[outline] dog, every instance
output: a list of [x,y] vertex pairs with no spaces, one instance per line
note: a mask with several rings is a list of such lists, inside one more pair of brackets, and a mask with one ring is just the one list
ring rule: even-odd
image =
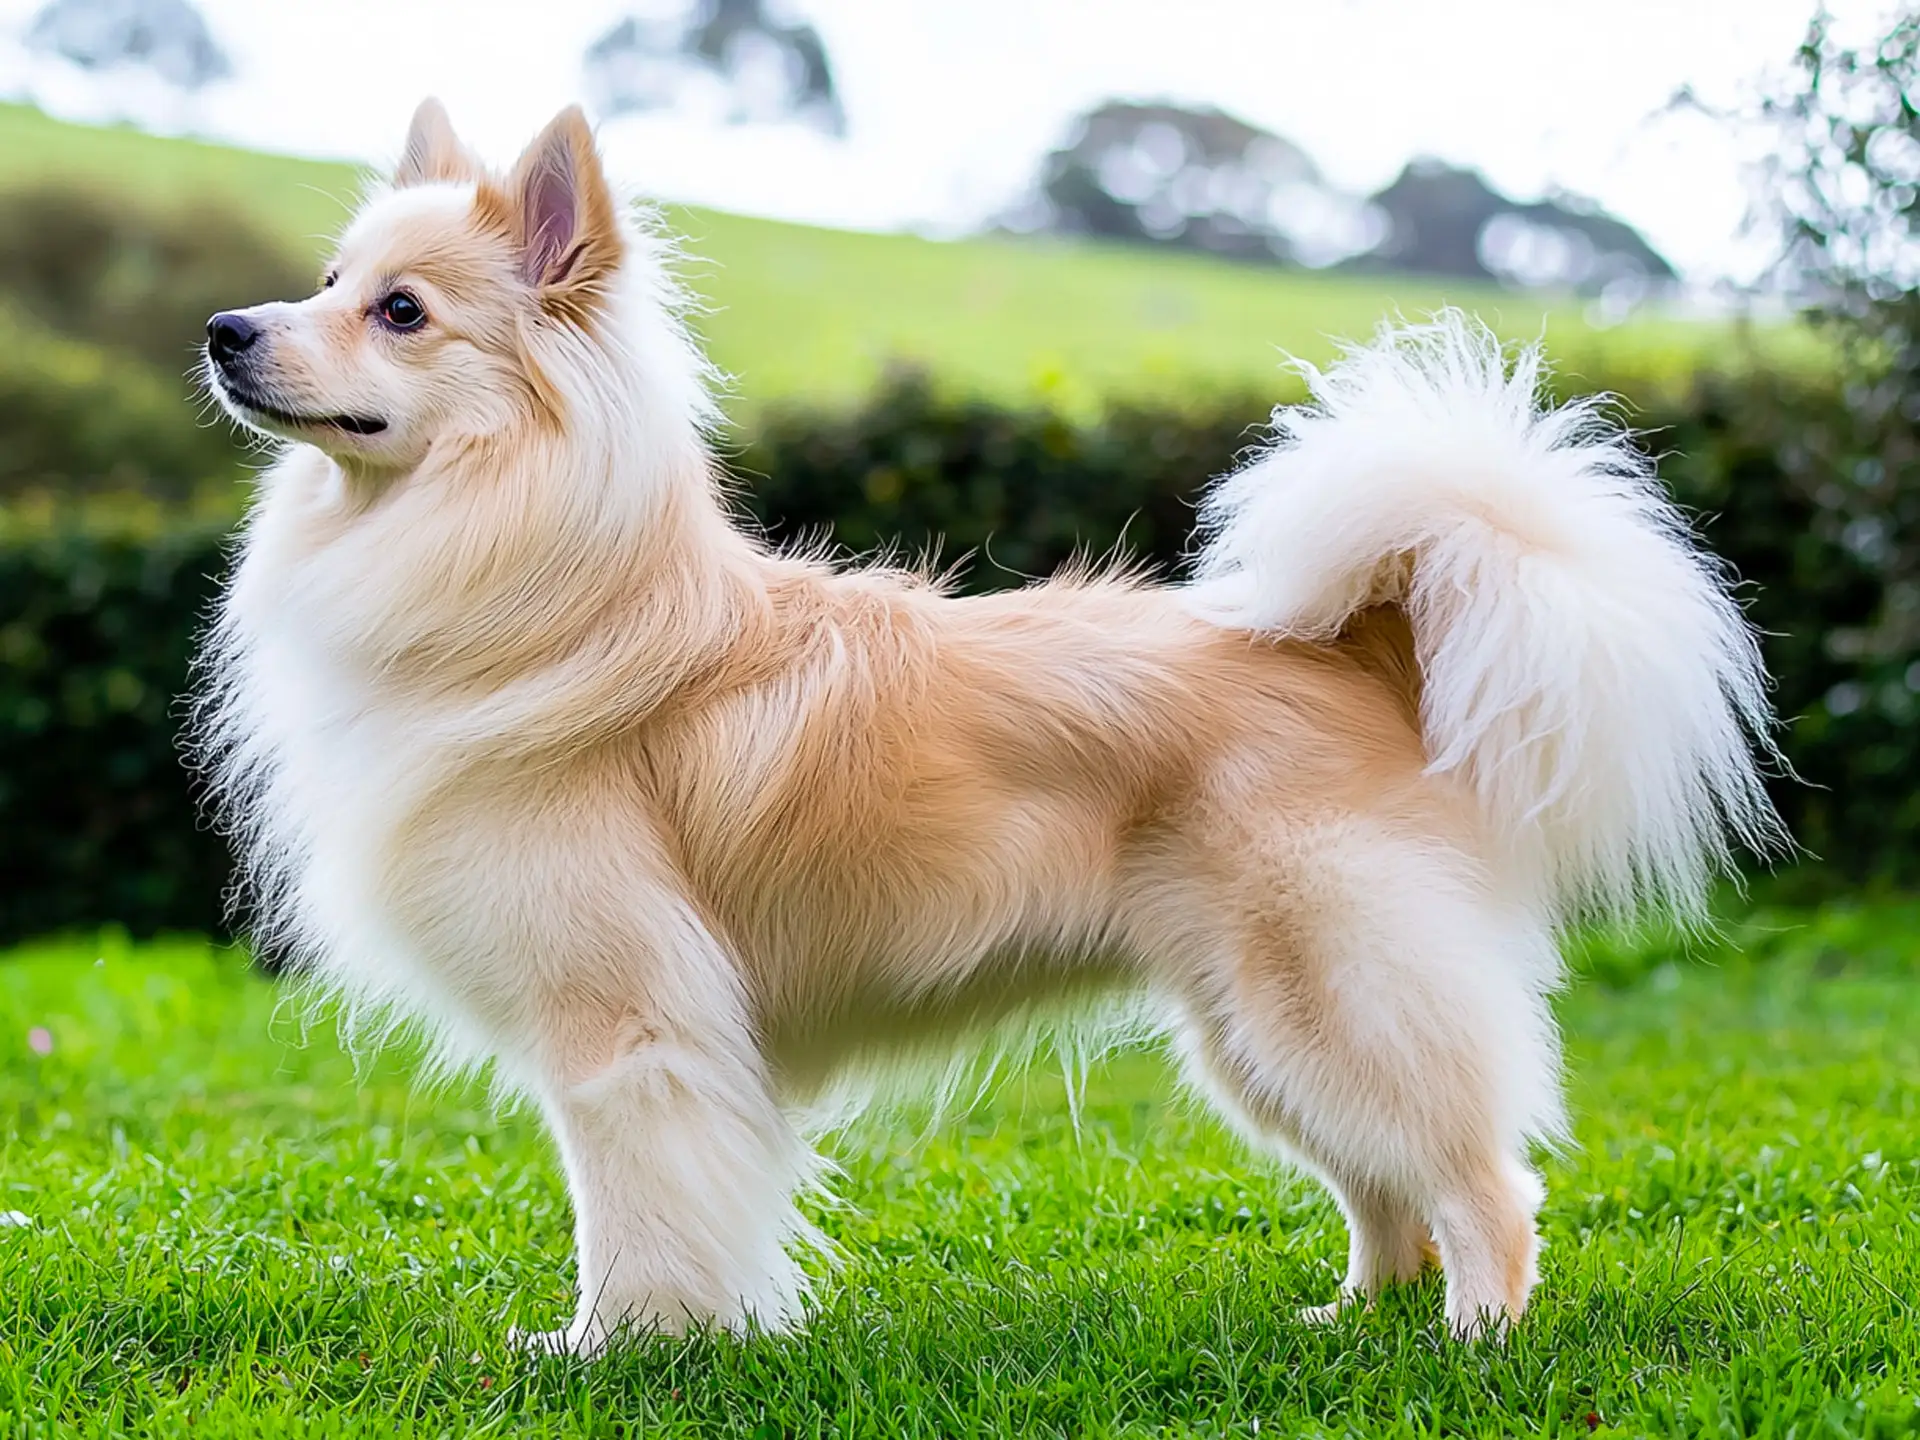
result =
[[1187,1076],[1256,1146],[1299,1163],[1330,1187],[1350,1232],[1337,1310],[1440,1263],[1446,1323],[1462,1338],[1508,1328],[1537,1284],[1533,1146],[1565,1135],[1551,994],[1561,974],[1556,937],[1583,918],[1654,909],[1693,917],[1737,845],[1764,851],[1781,836],[1763,784],[1771,722],[1756,635],[1641,454],[1596,403],[1547,404],[1537,350],[1513,354],[1458,312],[1389,327],[1324,372],[1303,366],[1310,399],[1275,411],[1272,442],[1208,492],[1190,578],[1173,584],[1093,565],[1011,592],[960,598],[923,573],[775,550],[733,518],[711,444],[714,390],[659,230],[614,194],[581,111],[563,111],[504,174],[488,170],[430,100],[415,115],[397,170],[350,223],[316,294],[212,318],[205,381],[239,424],[283,444],[260,482],[201,662],[200,743],[267,940],[296,955],[353,1009],[419,1024],[444,1065],[486,1064],[550,1126],[575,1209],[578,1310],[564,1330],[522,1337],[533,1348],[590,1355],[630,1329],[782,1327],[802,1319],[812,1228],[795,1203],[822,1175],[802,1119],[848,1075],[954,1048],[1010,1017],[1064,1013],[1127,994],[1171,1035]]

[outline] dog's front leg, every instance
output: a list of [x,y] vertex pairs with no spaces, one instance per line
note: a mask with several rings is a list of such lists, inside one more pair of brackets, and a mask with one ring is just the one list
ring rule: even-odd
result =
[[818,1163],[775,1102],[761,1058],[744,1023],[704,1015],[695,1025],[626,1016],[612,1060],[584,1078],[553,1075],[541,1103],[557,1141],[575,1212],[579,1303],[568,1329],[524,1337],[534,1347],[590,1355],[623,1330],[679,1332],[698,1324],[781,1326],[797,1317],[806,1281],[788,1246],[816,1235],[794,1205],[797,1191],[812,1180]]

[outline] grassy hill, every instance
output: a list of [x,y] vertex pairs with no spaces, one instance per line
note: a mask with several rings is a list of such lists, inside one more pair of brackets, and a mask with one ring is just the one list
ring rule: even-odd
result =
[[[688,240],[688,277],[708,307],[699,326],[746,409],[773,399],[842,403],[861,396],[892,361],[922,364],[949,386],[1008,399],[1044,399],[1073,408],[1113,395],[1165,400],[1183,392],[1270,387],[1280,350],[1325,359],[1337,338],[1365,335],[1386,312],[1417,314],[1449,301],[1473,309],[1511,337],[1546,336],[1565,370],[1658,376],[1684,372],[1725,338],[1725,328],[1651,317],[1601,332],[1586,324],[1578,307],[1487,288],[1422,280],[1290,273],[1138,248],[983,238],[952,242],[831,230],[676,207],[670,221]],[[185,205],[197,194],[219,193],[258,213],[293,244],[318,255],[344,220],[366,177],[354,167],[60,122],[25,107],[0,105],[0,186],[55,173]]]

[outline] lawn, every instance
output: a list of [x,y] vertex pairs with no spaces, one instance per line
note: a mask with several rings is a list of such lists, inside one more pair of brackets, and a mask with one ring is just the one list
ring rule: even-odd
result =
[[1920,914],[1871,910],[1761,916],[1704,959],[1598,948],[1565,1000],[1579,1148],[1550,1163],[1543,1289],[1508,1345],[1463,1347],[1444,1338],[1432,1282],[1325,1330],[1295,1322],[1295,1307],[1331,1295],[1344,1253],[1339,1219],[1313,1187],[1265,1169],[1175,1094],[1157,1056],[1129,1054],[1095,1071],[1076,1134],[1058,1080],[1039,1070],[1005,1084],[961,1118],[857,1130],[837,1144],[847,1205],[821,1214],[847,1258],[823,1283],[810,1331],[794,1339],[657,1341],[594,1365],[514,1355],[507,1326],[554,1324],[566,1310],[567,1210],[553,1164],[528,1118],[496,1115],[475,1092],[418,1093],[394,1056],[355,1067],[324,1020],[306,1028],[279,990],[205,944],[62,944],[23,951],[0,967],[0,1212],[18,1212],[0,1231],[0,1434],[880,1436],[1548,1433],[1877,1436],[1920,1432]]
[[[1685,374],[1706,357],[1728,359],[1729,327],[1649,316],[1603,331],[1590,327],[1580,306],[1478,286],[1402,278],[1291,273],[1160,251],[991,239],[938,242],[911,236],[841,232],[702,210],[675,209],[669,220],[688,239],[686,273],[706,308],[698,323],[717,362],[734,377],[738,412],[772,401],[843,404],[863,397],[891,363],[919,364],[954,390],[1086,409],[1114,396],[1165,402],[1201,392],[1272,390],[1280,348],[1320,361],[1332,354],[1334,339],[1366,336],[1384,314],[1424,314],[1447,301],[1464,304],[1516,339],[1545,335],[1565,370],[1659,381]],[[354,168],[55,121],[31,109],[0,104],[0,186],[54,174],[177,205],[215,194],[255,215],[288,242],[317,256],[343,222],[363,180]]]

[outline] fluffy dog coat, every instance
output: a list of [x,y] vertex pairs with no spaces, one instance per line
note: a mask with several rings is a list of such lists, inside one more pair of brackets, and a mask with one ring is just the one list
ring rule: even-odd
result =
[[615,203],[579,112],[563,113],[506,177],[489,174],[424,104],[392,186],[366,204],[314,298],[245,312],[207,369],[240,420],[291,442],[264,477],[205,662],[207,748],[271,925],[349,1000],[423,1021],[450,1062],[493,1061],[503,1082],[535,1098],[556,1139],[576,1211],[579,1311],[543,1344],[589,1353],[621,1325],[792,1320],[806,1287],[792,1250],[811,1234],[794,1201],[818,1167],[793,1118],[848,1069],[1100,991],[1146,994],[1203,1089],[1258,1145],[1290,1154],[1329,1184],[1351,1227],[1347,1298],[1411,1276],[1437,1251],[1451,1326],[1464,1335],[1520,1312],[1536,1279],[1531,1142],[1559,1133],[1555,930],[1575,915],[1651,902],[1690,911],[1733,837],[1765,843],[1774,826],[1751,756],[1767,725],[1755,640],[1638,453],[1590,407],[1543,408],[1535,367],[1459,316],[1387,332],[1311,382],[1312,404],[1277,412],[1274,445],[1212,492],[1190,585],[1086,572],[986,598],[954,598],[919,576],[772,552],[731,523],[705,439],[711,403],[657,246]]

